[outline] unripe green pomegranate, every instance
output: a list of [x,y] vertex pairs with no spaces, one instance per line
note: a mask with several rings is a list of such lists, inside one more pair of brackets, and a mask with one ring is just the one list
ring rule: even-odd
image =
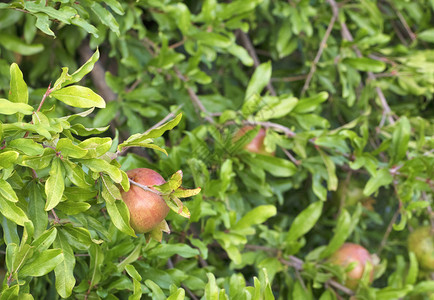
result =
[[[264,155],[273,156],[275,155],[275,153],[266,151],[265,145],[264,144],[264,140],[266,135],[266,131],[264,128],[260,128],[260,129],[257,135],[252,139],[250,143],[244,146],[244,150],[245,149],[253,153],[256,153]],[[254,129],[256,127],[248,125],[243,127],[235,134],[234,139],[236,141],[246,134],[249,131]]]
[[[373,261],[369,252],[363,247],[357,244],[351,243],[346,243],[330,257],[329,261],[334,264],[339,265],[345,268],[349,266],[352,263],[356,263],[353,269],[347,272],[347,279],[345,283],[345,286],[353,290],[357,288],[359,281],[362,277],[364,272],[365,266],[368,261],[373,267]],[[370,282],[372,282],[374,273],[372,268],[370,275]]]
[[[162,197],[156,193],[142,189],[141,187],[131,184],[128,192],[122,191],[121,195],[129,210],[130,214],[130,224],[136,233],[145,233],[150,231],[160,224],[166,217],[170,209]],[[130,179],[142,185],[148,186],[153,190],[157,191],[150,186],[164,184],[165,182],[164,178],[159,173],[147,168],[138,168],[126,172]]]
[[418,228],[409,235],[408,242],[408,250],[415,253],[416,257],[421,268],[430,271],[434,271],[434,234],[431,230],[431,226],[426,226]]

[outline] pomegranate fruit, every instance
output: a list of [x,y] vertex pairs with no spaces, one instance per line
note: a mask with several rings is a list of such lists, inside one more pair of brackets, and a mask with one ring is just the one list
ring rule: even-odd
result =
[[[351,243],[346,243],[330,257],[329,261],[335,265],[339,265],[345,268],[349,266],[350,264],[355,263],[354,268],[347,272],[347,279],[345,283],[345,286],[351,289],[356,289],[362,276],[364,272],[365,266],[367,262],[370,262],[373,267],[373,261],[369,252],[363,247],[357,244]],[[370,274],[370,283],[373,279],[373,268]]]
[[[121,195],[129,210],[130,214],[130,224],[136,233],[146,233],[157,227],[166,217],[170,209],[162,197],[157,193],[145,190],[137,185],[131,184],[128,192],[122,191]],[[129,179],[142,185],[148,186],[152,190],[157,191],[150,186],[163,184],[166,182],[162,176],[153,170],[146,168],[138,168],[126,172],[129,178]]]
[[431,230],[431,226],[423,226],[425,227],[420,227],[415,230],[409,235],[408,242],[408,250],[415,253],[416,257],[421,268],[430,271],[434,271],[434,234]]
[[[264,144],[264,140],[266,135],[266,131],[264,128],[260,128],[260,129],[257,135],[251,140],[249,144],[245,145],[244,148],[245,149],[253,153],[256,153],[264,155],[273,156],[275,155],[275,153],[266,151],[265,145]],[[234,139],[236,141],[246,134],[249,131],[254,129],[256,127],[252,126],[244,126],[235,134]]]

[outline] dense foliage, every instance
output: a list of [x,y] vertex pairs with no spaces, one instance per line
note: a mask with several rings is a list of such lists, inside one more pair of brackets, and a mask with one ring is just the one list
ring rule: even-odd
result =
[[[343,299],[355,295],[357,299],[434,299],[434,266],[425,264],[433,257],[434,120],[434,77],[433,24],[434,0],[379,0],[339,1],[275,0],[187,0],[93,1],[89,0],[17,1],[0,2],[0,218],[1,222],[0,257],[3,279],[0,299],[275,299]],[[136,168],[150,168],[161,174],[168,183],[156,188],[171,209],[163,231],[136,235],[129,223],[130,213],[120,194],[134,184],[124,172]],[[357,287],[348,289],[346,269],[328,260],[345,242],[360,244],[373,255]],[[427,250],[410,249],[407,244],[409,234],[424,225]],[[260,154],[243,149],[263,128],[266,132]],[[242,138],[236,132],[249,125]]]

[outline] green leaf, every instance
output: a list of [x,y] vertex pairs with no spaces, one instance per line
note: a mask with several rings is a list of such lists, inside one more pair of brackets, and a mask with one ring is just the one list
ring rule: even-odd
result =
[[90,249],[88,248],[93,244],[92,239],[88,230],[82,227],[75,227],[70,224],[66,224],[68,225],[63,226],[59,231],[63,238],[65,238],[70,246],[78,250],[83,251]]
[[36,27],[46,34],[51,36],[55,37],[55,36],[54,32],[50,29],[50,23],[48,15],[46,15],[42,13],[36,13],[33,15],[37,17],[37,19],[35,25]]
[[127,270],[128,275],[135,279],[135,280],[140,281],[142,280],[142,278],[134,266],[130,264],[127,264],[125,267],[126,272]]
[[152,281],[148,279],[144,281],[147,287],[148,286],[152,291],[152,298],[155,300],[166,300],[167,298],[164,293],[159,286]]
[[214,32],[210,32],[200,31],[193,35],[193,38],[197,39],[198,44],[204,44],[212,47],[223,48],[228,48],[232,43],[231,39],[223,35]]
[[113,165],[102,159],[81,159],[80,162],[84,165],[88,167],[93,171],[98,173],[102,172],[108,174],[113,181],[119,184],[122,180],[122,171],[117,167]]
[[74,145],[72,141],[68,138],[63,138],[59,139],[57,144],[56,147],[56,151],[61,152],[62,156],[67,157],[77,158],[81,158],[85,156],[88,152],[88,150],[81,147],[77,145]]
[[92,186],[92,182],[90,181],[89,177],[84,171],[80,165],[72,162],[68,160],[64,160],[63,163],[66,173],[66,175],[71,182],[78,187],[83,188],[88,188]]
[[91,9],[97,16],[101,22],[103,24],[110,28],[110,30],[114,32],[118,36],[120,35],[119,26],[116,20],[112,14],[106,9],[98,3],[93,1],[92,2]]
[[261,92],[268,83],[270,81],[272,72],[271,67],[271,63],[270,61],[266,63],[263,63],[257,67],[249,82],[246,90],[245,99],[249,99],[252,95],[256,94],[260,94]]
[[411,132],[411,126],[409,120],[404,116],[399,119],[399,120],[396,124],[392,136],[392,143],[389,149],[391,150],[391,164],[395,164],[402,160],[406,155],[410,138]]
[[[98,60],[100,56],[99,49],[97,49],[93,55],[77,70],[72,74],[71,73],[71,78],[65,81],[62,85],[62,87],[74,83],[79,82],[82,78],[93,70],[95,64]],[[98,107],[100,106],[95,106]]]
[[430,29],[425,30],[417,34],[417,38],[423,41],[430,42],[430,43],[434,43],[434,28],[430,28]]
[[185,290],[181,288],[179,288],[166,299],[168,300],[184,300],[185,298]]
[[269,156],[258,154],[256,154],[252,164],[256,164],[259,167],[265,170],[273,175],[277,177],[289,177],[293,175],[297,172],[297,167],[293,163],[288,160],[280,158]]
[[434,281],[430,280],[428,281],[423,281],[419,282],[414,286],[413,293],[416,294],[423,294],[427,295],[434,292]]
[[4,32],[0,32],[0,45],[7,49],[7,50],[21,54],[27,56],[36,54],[44,50],[44,48],[43,44],[27,44],[17,36],[9,34],[3,31]]
[[260,224],[264,222],[271,217],[275,216],[277,212],[276,207],[273,205],[260,205],[251,210],[244,215],[236,224],[233,228],[235,230],[244,229],[250,227],[250,226]]
[[416,282],[419,269],[417,258],[414,252],[409,252],[409,258],[410,262],[407,275],[405,279],[405,283],[407,284],[414,285]]
[[4,199],[5,199],[11,202],[18,202],[18,198],[15,192],[10,184],[6,181],[2,179],[0,179],[0,195],[4,197]]
[[365,189],[364,187],[363,193],[366,197],[377,191],[381,186],[385,186],[390,184],[391,182],[392,184],[393,179],[392,175],[390,173],[389,169],[385,168],[378,170],[375,175],[370,178],[366,184]]
[[328,99],[329,95],[327,92],[320,92],[314,96],[307,98],[303,98],[298,102],[293,111],[293,113],[300,113],[298,114],[304,113],[308,113],[312,112],[322,103]]
[[204,296],[206,300],[216,300],[220,299],[218,297],[219,289],[216,283],[215,276],[211,273],[207,273],[208,281],[207,285],[205,287],[205,296]]
[[351,217],[347,210],[343,209],[337,221],[334,235],[332,239],[327,246],[321,253],[320,258],[325,258],[329,256],[341,247],[342,245],[351,233],[352,226],[351,225]]
[[19,153],[15,151],[6,151],[2,153],[0,153],[0,169],[5,168],[11,168],[17,160],[19,156]]
[[199,251],[197,249],[193,248],[186,244],[159,244],[159,245],[153,248],[147,252],[147,255],[151,257],[158,257],[159,259],[163,259],[171,257],[176,254],[182,256],[180,257],[189,258],[194,257],[198,255],[199,255]]
[[104,138],[94,137],[93,138],[89,138],[78,144],[79,147],[88,151],[88,153],[85,158],[94,158],[99,157],[103,155],[109,151],[112,145],[112,139],[107,137],[108,138]]
[[0,213],[11,221],[23,227],[25,222],[30,221],[24,211],[14,203],[9,201],[0,194]]
[[116,0],[105,0],[107,1],[103,1],[108,5],[109,5],[111,9],[119,15],[124,15],[124,11],[122,7],[121,3],[120,3]]
[[112,204],[114,204],[116,200],[122,200],[121,192],[120,192],[119,188],[104,176],[101,177],[102,185],[102,190],[101,194],[104,199]]
[[0,296],[0,300],[15,300],[20,298],[18,296],[19,292],[19,285],[12,285],[14,286],[4,288]]
[[40,236],[31,243],[31,246],[34,247],[34,251],[37,252],[43,252],[49,248],[52,244],[56,238],[57,234],[57,230],[54,226],[48,230],[44,231]]
[[106,201],[106,205],[107,211],[114,225],[121,231],[131,236],[136,237],[134,230],[131,227],[129,222],[130,218],[128,209],[126,205],[122,200],[118,200],[113,203]]
[[162,136],[165,132],[172,129],[176,126],[177,126],[180,121],[182,117],[182,113],[180,113],[172,120],[156,128],[142,134],[135,134],[129,137],[125,142],[121,143],[118,147],[118,151],[122,150],[125,147],[140,146],[144,143],[148,143],[150,142],[146,140]]
[[45,193],[47,197],[45,206],[45,210],[48,211],[56,207],[62,198],[65,187],[64,180],[64,172],[60,158],[55,158],[52,163],[51,169],[49,173],[50,175],[47,180],[45,184]]
[[90,286],[94,286],[97,285],[100,281],[102,277],[101,267],[104,265],[104,254],[100,246],[96,245],[97,244],[92,244],[89,250],[90,260],[89,268],[89,272]]
[[64,258],[61,263],[56,266],[54,270],[56,280],[55,281],[55,286],[58,293],[62,298],[68,298],[71,294],[76,281],[73,273],[76,260],[75,259],[74,253],[66,237],[59,231],[54,241],[53,246],[60,249],[63,252]]
[[43,252],[37,253],[33,255],[32,259],[25,263],[23,267],[19,271],[20,276],[33,276],[37,277],[42,276],[50,272],[65,259],[61,249],[48,249]]
[[33,223],[35,232],[34,233],[34,237],[37,238],[46,230],[48,223],[48,215],[45,209],[45,197],[44,193],[42,189],[42,185],[32,182],[29,187],[29,196],[31,200],[28,205],[28,214],[30,219]]
[[29,115],[33,113],[33,107],[27,104],[23,103],[15,103],[2,98],[0,98],[0,114],[7,115],[12,115],[18,113]]
[[336,191],[338,184],[338,180],[336,174],[336,167],[334,163],[330,157],[323,151],[319,149],[317,149],[320,154],[323,161],[326,167],[327,172],[328,176],[327,181],[327,186],[329,191]]
[[93,107],[104,108],[106,104],[103,98],[94,92],[90,88],[75,85],[73,86],[69,86],[58,90],[51,93],[50,96],[52,96],[68,105],[75,107],[82,108],[88,108]]
[[361,71],[374,72],[382,72],[386,69],[386,65],[384,62],[372,59],[370,58],[363,57],[359,58],[346,58],[342,61],[343,63],[355,68],[356,69]]
[[20,242],[20,237],[18,236],[17,227],[16,223],[15,223],[0,215],[2,230],[3,228],[3,238],[6,245],[13,243],[15,244],[19,244]]
[[286,243],[290,243],[297,240],[311,230],[315,225],[319,219],[321,215],[323,206],[323,201],[316,201],[308,206],[308,207],[298,214],[291,225],[290,229],[286,236]]
[[96,27],[92,25],[84,19],[79,16],[80,15],[76,15],[75,17],[71,19],[71,23],[78,26],[82,28],[87,32],[91,34],[96,38],[99,38],[98,32],[99,32],[97,28]]
[[12,63],[10,67],[10,75],[11,77],[10,82],[10,86],[9,99],[11,102],[18,103],[22,103],[27,104],[28,102],[28,90],[27,85],[23,79],[23,75],[19,67],[16,63]]
[[43,146],[40,144],[30,139],[22,138],[18,138],[13,140],[8,144],[9,147],[14,148],[22,152],[27,155],[33,156],[35,155],[39,155],[43,154],[44,150]]
[[266,121],[272,119],[278,119],[283,117],[290,113],[297,104],[298,100],[297,98],[291,96],[280,99],[276,102],[272,104],[265,105],[265,107],[258,111],[255,117],[255,120],[260,121]]

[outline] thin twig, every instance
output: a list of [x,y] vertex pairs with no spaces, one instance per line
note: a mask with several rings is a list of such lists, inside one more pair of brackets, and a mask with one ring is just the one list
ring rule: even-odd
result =
[[340,290],[346,294],[350,295],[354,295],[354,292],[350,289],[337,282],[334,280],[328,280],[327,283],[331,286],[335,287],[335,288]]
[[285,154],[295,165],[299,166],[301,163],[301,161],[296,159],[288,150],[282,147],[280,147],[281,149]]
[[[246,33],[240,30],[236,31],[240,37],[242,43],[244,47],[252,58],[253,59],[255,68],[256,68],[260,65],[260,61],[259,60],[255,50],[250,40],[250,39]],[[270,93],[272,96],[276,96],[277,94],[273,86],[272,86],[271,82],[267,82],[267,89]]]
[[411,29],[404,17],[401,13],[395,6],[393,2],[394,1],[389,1],[390,4],[397,15],[400,21],[404,27],[407,32],[407,33],[412,41],[413,43],[416,39],[416,35]]
[[[296,135],[296,133],[289,129],[289,128],[279,124],[271,122],[267,122],[253,121],[244,120],[241,122],[245,125],[260,125],[265,128],[272,128],[278,131],[282,132],[288,137],[295,137]],[[226,123],[229,124],[230,122]]]
[[174,49],[184,44],[186,39],[185,40],[185,35],[182,40],[173,44],[169,46],[169,48]]
[[[209,116],[210,114],[204,106],[200,100],[198,96],[193,90],[191,87],[186,87],[191,100],[195,105],[204,115],[204,119],[208,121],[209,123],[214,124],[215,122],[213,118]],[[178,68],[174,67],[174,70],[178,78],[182,80],[183,82],[187,82],[188,80],[179,70]]]
[[51,213],[52,213],[54,218],[54,222],[55,224],[59,224],[60,222],[60,220],[54,210],[55,209],[51,209]]
[[272,78],[271,77],[271,82],[291,82],[298,81],[306,79],[308,75],[307,74],[303,74],[301,75],[297,75],[288,77],[276,78],[278,77]]
[[162,193],[149,187],[150,186],[143,185],[134,181],[131,179],[129,179],[129,181],[130,183],[139,187],[146,191],[148,191],[154,193],[158,195],[162,195]]
[[320,46],[312,64],[306,80],[301,92],[301,97],[303,97],[309,86],[311,80],[316,70],[317,65],[325,48],[327,44],[327,41],[330,35],[338,16],[338,10],[337,6],[332,5],[330,0],[327,1],[331,4],[331,6],[333,15],[332,16],[322,40],[321,41]]

